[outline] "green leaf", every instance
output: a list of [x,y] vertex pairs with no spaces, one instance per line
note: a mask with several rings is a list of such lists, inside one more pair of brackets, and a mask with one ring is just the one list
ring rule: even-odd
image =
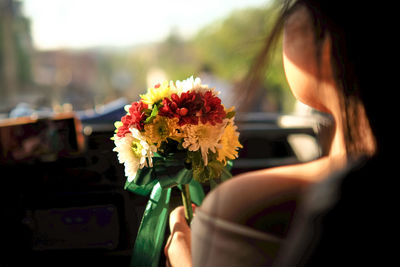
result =
[[227,113],[226,118],[229,119],[233,118],[236,114],[236,113],[233,109],[233,111]]
[[158,114],[158,107],[159,106],[155,105],[154,106],[149,117],[147,117],[147,119],[143,122],[147,124],[152,122]]

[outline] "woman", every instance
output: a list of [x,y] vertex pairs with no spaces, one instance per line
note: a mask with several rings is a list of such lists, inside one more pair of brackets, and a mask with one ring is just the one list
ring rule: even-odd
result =
[[245,83],[252,88],[260,80],[270,47],[283,27],[283,49],[284,69],[290,87],[295,97],[302,102],[318,110],[331,114],[335,122],[333,139],[327,156],[308,163],[274,168],[241,174],[226,182],[208,195],[201,206],[196,209],[196,214],[191,228],[186,224],[182,207],[175,209],[170,216],[170,227],[171,233],[166,246],[167,266],[267,266],[273,262],[288,232],[289,227],[303,193],[313,185],[323,181],[332,174],[343,169],[359,159],[365,157],[369,158],[384,151],[380,120],[375,119],[381,115],[381,111],[372,104],[380,98],[372,99],[371,88],[377,81],[371,74],[371,64],[377,60],[373,54],[363,54],[368,49],[375,49],[376,41],[362,29],[372,30],[371,25],[376,25],[379,21],[370,19],[376,8],[365,5],[361,8],[342,0],[332,1],[299,0],[287,1],[271,37],[267,41],[264,49]]

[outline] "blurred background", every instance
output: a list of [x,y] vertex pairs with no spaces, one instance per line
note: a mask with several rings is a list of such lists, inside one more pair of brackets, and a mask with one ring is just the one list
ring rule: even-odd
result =
[[[147,198],[134,195],[123,190],[125,179],[122,166],[118,163],[111,139],[114,129],[113,122],[125,115],[124,106],[139,99],[148,87],[164,80],[182,80],[194,75],[202,78],[202,82],[216,88],[226,106],[236,105],[239,98],[233,94],[233,87],[243,78],[271,28],[277,12],[277,0],[234,0],[212,1],[172,0],[168,1],[154,0],[139,1],[115,0],[0,0],[0,266],[21,266],[28,263],[43,266],[85,266],[89,264],[100,266],[129,266],[131,251]],[[239,110],[236,117],[243,149],[232,170],[233,174],[259,169],[312,160],[327,154],[327,146],[320,140],[331,135],[331,118],[295,101],[286,82],[283,70],[279,43],[259,91],[250,98],[251,106],[245,111]]]
[[[160,80],[181,80],[192,75],[205,77],[210,83],[215,82],[224,97],[229,98],[229,89],[244,76],[252,60],[255,56],[270,28],[275,15],[274,5],[265,0],[238,1],[203,1],[200,6],[197,2],[175,0],[170,2],[151,0],[142,2],[121,0],[112,1],[76,0],[1,0],[0,63],[0,113],[4,116],[22,102],[29,104],[30,108],[57,110],[66,105],[77,111],[98,108],[116,99],[123,98],[133,101],[151,85]],[[289,91],[283,74],[280,51],[277,49],[277,55],[264,83],[265,89],[261,98],[253,107],[254,111],[292,111],[294,101]]]

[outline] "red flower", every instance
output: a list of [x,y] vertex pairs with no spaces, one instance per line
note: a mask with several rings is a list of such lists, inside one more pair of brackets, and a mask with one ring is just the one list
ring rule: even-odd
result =
[[125,126],[127,125],[123,125],[119,127],[117,131],[117,136],[120,137],[124,137],[128,132],[129,134],[129,127]]
[[226,117],[226,113],[221,103],[221,99],[213,95],[212,91],[208,91],[204,94],[193,92],[185,92],[180,95],[172,94],[171,99],[165,98],[163,99],[162,106],[159,111],[159,115],[168,117],[170,118],[175,117],[179,119],[178,124],[181,126],[187,124],[198,124],[199,120],[204,124],[208,122],[213,125],[217,123],[222,123],[222,119]]
[[183,92],[179,97],[176,93],[171,95],[171,99],[165,98],[163,99],[162,106],[159,111],[159,115],[168,117],[170,118],[175,117],[179,119],[178,124],[181,126],[187,124],[198,124],[199,119],[197,116],[197,114],[200,110],[203,104],[202,96],[198,93],[192,92]]
[[226,117],[226,113],[221,103],[221,99],[218,97],[213,95],[212,91],[207,91],[203,96],[203,104],[201,109],[199,113],[199,116],[202,123],[205,124],[208,122],[213,125],[217,123],[222,123],[222,119]]
[[129,132],[129,128],[134,127],[138,129],[138,130],[142,130],[144,126],[144,122],[146,118],[146,116],[144,112],[144,110],[148,108],[148,105],[143,103],[144,102],[138,101],[140,102],[133,102],[130,108],[129,109],[129,114],[126,115],[121,118],[121,121],[123,125],[119,127],[117,132],[117,136],[122,137],[123,137]]

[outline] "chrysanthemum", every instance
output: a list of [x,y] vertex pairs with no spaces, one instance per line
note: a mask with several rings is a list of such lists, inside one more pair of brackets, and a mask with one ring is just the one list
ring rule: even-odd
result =
[[217,160],[221,162],[225,165],[226,165],[228,159],[232,160],[238,157],[238,149],[244,147],[240,144],[239,139],[239,132],[235,131],[237,130],[237,126],[234,125],[232,120],[230,120],[228,124],[226,126],[223,134],[219,143],[221,145],[217,147],[218,156],[217,154]]
[[181,81],[177,80],[175,84],[178,95],[180,95],[180,93],[191,91],[199,93],[203,93],[210,90],[214,90],[205,85],[203,85],[200,78],[194,78],[192,75],[191,77],[185,80]]
[[209,150],[214,153],[216,153],[216,149],[220,147],[219,142],[224,131],[225,123],[216,124],[215,126],[208,124],[189,125],[189,124],[183,127],[184,133],[185,134],[184,141],[182,145],[190,151],[197,151],[200,149],[204,163],[204,165],[208,165],[208,152]]
[[149,105],[153,105],[153,104],[161,101],[166,97],[170,97],[172,92],[175,92],[175,90],[171,90],[171,84],[168,83],[168,81],[164,81],[162,84],[158,84],[153,87],[149,88],[148,89],[146,94],[142,95],[140,95],[141,99],[142,102]]
[[121,118],[121,122],[118,122],[114,125],[119,128],[117,128],[117,136],[119,137],[123,137],[131,131],[129,130],[133,127],[142,130],[144,125],[144,122],[146,118],[145,109],[147,109],[148,105],[140,101],[132,103],[133,104],[125,107],[125,110],[128,110],[126,115]]
[[152,158],[153,154],[156,150],[155,146],[148,144],[145,139],[141,134],[136,128],[131,128],[129,133],[122,137],[114,136],[114,142],[116,147],[112,150],[118,153],[118,157],[119,163],[124,164],[125,168],[125,174],[127,177],[129,182],[133,181],[139,168],[146,166],[152,167]]
[[171,99],[167,98],[164,98],[158,114],[161,116],[172,118],[177,117],[179,126],[182,126],[186,124],[197,124],[199,120],[198,113],[200,111],[204,104],[201,94],[189,91],[190,92],[185,92],[180,95],[174,94],[171,95]]
[[154,144],[158,147],[160,147],[161,143],[165,141],[168,138],[174,139],[178,139],[180,135],[177,131],[178,127],[177,123],[178,119],[174,118],[169,118],[161,116],[157,116],[152,122],[144,126],[146,136],[150,144]]
[[208,122],[214,125],[217,123],[222,123],[223,118],[225,118],[226,114],[224,107],[221,103],[221,99],[218,97],[214,95],[212,91],[208,90],[203,94],[202,95],[203,104],[198,114],[202,123],[204,124]]

